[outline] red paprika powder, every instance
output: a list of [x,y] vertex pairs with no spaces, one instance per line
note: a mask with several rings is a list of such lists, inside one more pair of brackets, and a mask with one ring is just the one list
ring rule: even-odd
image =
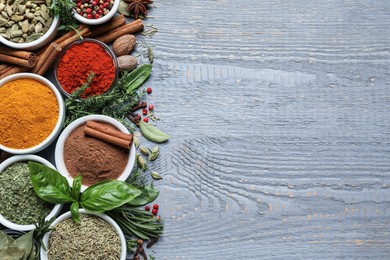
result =
[[116,70],[114,60],[114,58],[108,54],[104,47],[96,42],[87,40],[72,45],[59,60],[56,73],[57,73],[57,79],[63,90],[69,94],[70,94],[82,86],[82,84],[87,82],[88,77],[91,73],[95,73],[91,83],[81,96],[81,97],[85,97],[102,94],[110,88],[116,76]]

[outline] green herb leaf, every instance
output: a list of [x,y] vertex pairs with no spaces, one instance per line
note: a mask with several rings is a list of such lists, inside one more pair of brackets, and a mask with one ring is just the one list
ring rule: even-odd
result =
[[87,188],[81,195],[80,204],[84,209],[95,212],[102,212],[106,211],[111,210],[131,201],[142,193],[142,192],[131,185],[125,182],[117,180],[110,180],[95,184]]
[[79,175],[75,178],[74,178],[72,186],[71,195],[74,200],[77,201],[79,200],[81,188],[82,186],[82,177],[83,176]]
[[161,143],[167,141],[170,137],[170,136],[164,133],[151,124],[141,121],[140,124],[140,130],[144,137],[153,142],[157,143]]
[[32,181],[33,187],[38,197],[48,202],[58,204],[62,204],[67,203],[75,201],[71,196],[70,188],[66,178],[59,173],[53,169],[45,165],[39,163],[33,162],[29,162],[28,164],[30,172],[30,176]]
[[137,90],[142,84],[149,76],[153,67],[149,64],[144,64],[142,65],[141,65],[137,68],[124,76],[125,88],[127,93],[131,93]]
[[79,207],[79,203],[77,202],[73,202],[71,205],[70,209],[73,221],[76,223],[78,223],[80,219]]
[[0,232],[0,251],[6,248],[10,245],[11,245],[14,240],[9,236],[5,234],[1,229]]
[[4,260],[8,260],[23,259],[24,253],[24,249],[22,248],[7,248],[5,249],[0,251],[0,259]]
[[20,237],[15,240],[14,241],[9,247],[10,248],[23,249],[23,258],[20,259],[25,260],[26,260],[30,254],[31,250],[32,250],[33,240],[33,230],[32,230],[29,232],[24,234]]
[[140,191],[142,191],[141,195],[137,197],[128,203],[127,204],[127,205],[136,207],[145,205],[152,202],[153,201],[158,197],[159,193],[159,191],[158,190],[154,188],[152,184],[146,186]]

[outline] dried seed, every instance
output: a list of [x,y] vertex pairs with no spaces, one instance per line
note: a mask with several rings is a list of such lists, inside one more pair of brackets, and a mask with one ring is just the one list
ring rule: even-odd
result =
[[26,38],[26,42],[31,42],[36,40],[40,38],[40,36],[41,38],[43,34],[41,33],[34,33],[36,34],[32,34]]
[[45,24],[46,23],[44,18],[42,17],[36,17],[36,18],[40,23]]
[[150,155],[149,154],[149,149],[148,148],[144,146],[140,146],[139,149],[142,154],[146,156]]
[[0,12],[2,13],[1,14],[3,18],[9,18],[9,17],[6,11],[4,10]]
[[22,38],[17,42],[20,43],[24,43],[26,41],[24,40],[26,39]]
[[12,20],[16,22],[19,22],[23,20],[24,18],[24,16],[22,15],[12,15],[11,17],[11,21]]
[[43,5],[40,5],[41,10],[43,13],[47,13],[47,6],[45,4],[41,4]]
[[0,12],[4,10],[5,8],[5,4],[4,3],[0,3]]
[[0,27],[0,33],[5,33],[6,32],[6,28],[4,27]]
[[31,20],[32,19],[35,17],[33,13],[29,12],[30,13],[27,13],[24,15],[26,18]]
[[12,6],[8,5],[6,6],[6,10],[8,17],[11,17],[13,14]]
[[7,20],[1,17],[0,18],[0,26],[2,26],[6,24],[7,24]]
[[26,7],[25,5],[19,5],[18,11],[20,15],[21,15],[25,13]]
[[160,150],[159,146],[155,146],[155,147],[151,149],[151,152],[149,158],[150,161],[153,161],[158,157]]
[[22,31],[24,32],[22,33],[27,33],[29,30],[29,24],[28,20],[24,20],[21,25],[21,27],[20,25]]
[[154,171],[150,173],[152,174],[151,175],[153,179],[158,180],[162,179],[161,175],[158,173]]
[[147,163],[145,159],[139,154],[137,154],[137,163],[140,168],[144,171],[148,170],[147,169]]
[[43,28],[42,22],[41,24],[40,22],[36,24],[34,29],[35,33],[41,33]]
[[20,37],[24,34],[23,33],[22,30],[12,30],[11,33],[11,38]]

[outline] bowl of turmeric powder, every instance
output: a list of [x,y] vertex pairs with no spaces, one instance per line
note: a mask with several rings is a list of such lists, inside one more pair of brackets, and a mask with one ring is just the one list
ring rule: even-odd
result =
[[18,73],[0,80],[0,150],[13,154],[26,154],[35,153],[42,150],[51,144],[59,134],[62,128],[65,117],[65,108],[63,99],[60,93],[54,85],[48,80],[40,75],[29,73]]

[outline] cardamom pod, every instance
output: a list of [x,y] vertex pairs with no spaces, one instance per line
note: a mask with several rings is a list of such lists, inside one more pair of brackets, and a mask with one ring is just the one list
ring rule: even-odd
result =
[[140,146],[139,149],[142,154],[146,156],[150,155],[149,154],[149,149],[148,148],[144,146]]
[[133,141],[134,143],[136,148],[138,148],[140,145],[140,141],[138,137],[134,136],[133,137]]
[[154,161],[159,155],[160,150],[159,146],[155,146],[153,149],[152,147],[149,158],[150,161]]
[[148,170],[147,169],[147,163],[145,159],[139,154],[137,154],[137,165],[144,171]]
[[154,171],[150,173],[152,174],[151,175],[153,179],[158,180],[162,179],[161,175],[158,173]]

